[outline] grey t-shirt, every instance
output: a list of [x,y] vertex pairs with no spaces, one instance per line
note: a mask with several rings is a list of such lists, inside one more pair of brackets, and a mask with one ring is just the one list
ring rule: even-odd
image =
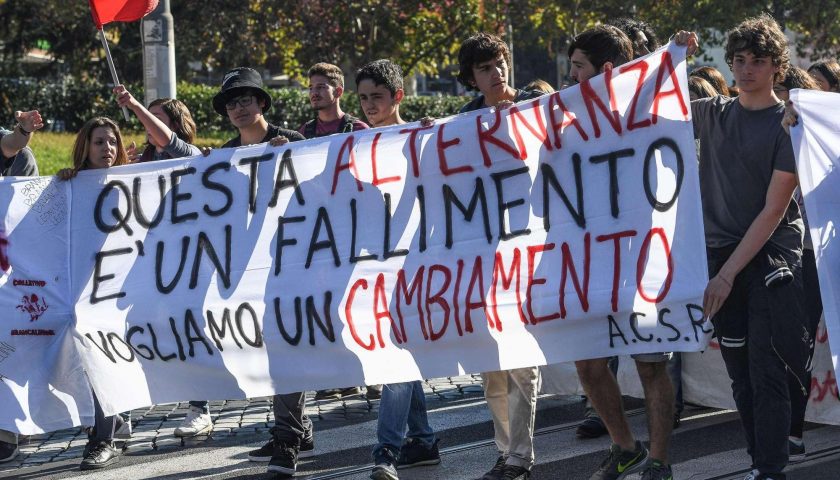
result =
[[169,143],[159,152],[156,148],[149,146],[151,154],[147,155],[145,151],[140,160],[141,162],[150,161],[154,161],[187,157],[201,155],[201,150],[194,145],[190,144],[179,138],[172,131]]
[[[29,147],[25,147],[14,158],[7,158],[0,151],[0,161],[3,161],[0,165],[0,175],[5,176],[38,176],[39,173],[36,161],[33,153]],[[0,139],[13,132],[4,129],[0,129]]]
[[[713,248],[730,246],[739,243],[754,220],[765,206],[766,195],[774,170],[795,173],[795,160],[791,140],[780,125],[785,110],[782,103],[765,109],[752,111],[743,108],[737,98],[719,96],[691,102],[695,136],[700,142],[699,174],[707,246]],[[768,241],[781,248],[801,251],[804,227],[797,203],[792,198],[784,216]]]

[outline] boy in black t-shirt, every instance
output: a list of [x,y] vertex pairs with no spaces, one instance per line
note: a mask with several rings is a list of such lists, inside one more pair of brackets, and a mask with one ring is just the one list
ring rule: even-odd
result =
[[[227,115],[231,122],[239,130],[239,135],[225,143],[221,148],[234,148],[247,145],[269,142],[276,146],[292,141],[305,140],[300,133],[269,124],[263,115],[271,108],[272,98],[263,88],[260,75],[253,69],[241,67],[230,71],[225,75],[220,92],[213,99],[214,110],[221,115]],[[294,476],[298,458],[314,455],[314,445],[311,420],[304,414],[305,392],[288,393],[273,395],[273,403],[275,426],[270,430],[272,438],[260,448],[249,452],[248,459],[257,462],[268,461],[268,472]],[[202,402],[190,402],[192,407],[201,406]]]
[[[740,95],[736,98],[720,96],[691,102],[695,133],[700,143],[700,182],[710,279],[704,295],[704,313],[711,317],[732,384],[733,394],[745,433],[753,468],[746,479],[785,479],[784,469],[788,461],[788,437],[790,418],[790,403],[787,383],[788,373],[799,379],[803,378],[808,355],[801,274],[802,237],[804,229],[798,206],[792,197],[797,181],[792,144],[780,125],[785,107],[773,91],[774,84],[784,77],[789,67],[787,40],[777,23],[767,15],[745,20],[728,34],[726,60],[733,72]],[[675,41],[689,44],[689,54],[696,45],[696,35],[680,31]]]
[[262,80],[258,72],[250,68],[244,67],[238,67],[226,73],[220,91],[213,99],[213,109],[222,116],[227,116],[233,126],[237,128],[239,135],[225,143],[221,148],[232,148],[248,145],[264,143],[276,138],[284,138],[288,141],[303,140],[304,138],[300,133],[269,124],[263,115],[273,106],[271,96],[262,87]]

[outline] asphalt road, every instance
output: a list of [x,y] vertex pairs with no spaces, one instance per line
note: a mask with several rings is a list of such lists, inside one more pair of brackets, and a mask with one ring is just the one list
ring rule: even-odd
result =
[[[119,463],[105,470],[87,473],[78,471],[78,459],[59,461],[0,474],[0,478],[33,479],[58,479],[87,477],[99,480],[156,479],[271,479],[279,477],[265,473],[265,465],[248,462],[247,451],[264,443],[266,434],[252,434],[197,442],[187,448],[169,448],[133,453],[129,449]],[[675,479],[741,480],[750,467],[737,417],[733,412],[690,408],[684,413],[682,426],[674,432],[671,448],[671,461],[674,466]],[[497,454],[492,439],[492,424],[483,398],[472,397],[436,404],[428,417],[441,439],[442,461],[441,465],[400,471],[400,478],[408,480],[458,480],[475,479],[492,466]],[[582,414],[582,407],[578,397],[551,397],[540,398],[535,442],[537,463],[533,470],[532,479],[587,479],[600,463],[609,445],[609,439],[582,440],[575,438],[574,429]],[[316,456],[299,462],[297,478],[311,480],[331,479],[358,480],[367,479],[371,465],[370,451],[375,439],[376,418],[374,413],[352,419],[320,421],[316,433]],[[805,438],[809,456],[805,462],[789,467],[788,479],[840,480],[840,427],[808,425]],[[628,400],[627,406],[634,435],[646,440],[646,419],[638,401]]]

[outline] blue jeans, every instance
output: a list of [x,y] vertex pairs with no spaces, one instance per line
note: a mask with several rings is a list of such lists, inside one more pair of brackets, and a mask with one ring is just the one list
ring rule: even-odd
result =
[[374,453],[385,447],[391,449],[394,453],[398,453],[405,437],[421,441],[430,448],[435,443],[435,435],[428,422],[425,395],[420,381],[409,382],[384,385],[380,403],[377,430],[377,438],[378,442],[374,449]]

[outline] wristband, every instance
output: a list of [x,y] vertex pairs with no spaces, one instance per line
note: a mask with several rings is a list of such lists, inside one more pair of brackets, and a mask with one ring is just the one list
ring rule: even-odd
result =
[[723,282],[727,284],[729,288],[733,288],[733,284],[725,278],[723,276],[719,276],[719,277]]
[[31,131],[27,131],[23,128],[21,123],[17,123],[16,126],[16,127],[20,132],[23,136],[28,137],[30,136],[32,132]]

